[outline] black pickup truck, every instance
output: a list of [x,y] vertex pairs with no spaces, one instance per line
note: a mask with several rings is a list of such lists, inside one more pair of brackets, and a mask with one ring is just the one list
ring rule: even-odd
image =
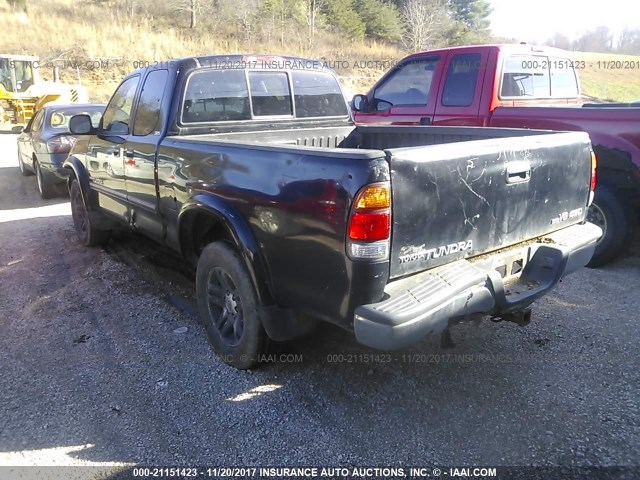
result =
[[172,248],[195,266],[198,312],[215,351],[229,364],[243,369],[257,365],[270,339],[280,341],[302,335],[318,318],[354,331],[357,341],[378,349],[403,348],[430,333],[442,333],[453,323],[481,314],[525,324],[530,317],[529,305],[555,285],[565,275],[587,264],[602,230],[584,220],[595,184],[592,149],[587,134],[494,128],[354,126],[336,76],[316,61],[290,57],[212,56],[174,60],[136,71],[124,79],[109,102],[98,128],[93,128],[89,116],[73,116],[70,129],[79,137],[64,166],[71,170],[69,184],[74,224],[83,243],[88,246],[107,242],[110,231],[122,224]]

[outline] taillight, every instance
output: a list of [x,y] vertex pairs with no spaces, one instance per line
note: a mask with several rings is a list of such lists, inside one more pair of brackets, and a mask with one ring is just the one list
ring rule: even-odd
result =
[[390,231],[390,212],[360,212],[356,211],[352,215],[349,225],[349,239],[360,241],[371,241],[388,240]]
[[591,172],[590,187],[590,191],[588,203],[589,207],[592,203],[594,198],[594,194],[597,184],[597,158],[594,152],[592,150],[591,155]]
[[353,203],[353,209],[349,221],[347,231],[347,249],[351,259],[384,260],[388,258],[391,232],[391,194],[389,181],[366,185],[356,196]]
[[47,146],[50,153],[66,153],[70,152],[76,140],[76,138],[72,136],[67,136],[62,135],[51,138],[47,142]]

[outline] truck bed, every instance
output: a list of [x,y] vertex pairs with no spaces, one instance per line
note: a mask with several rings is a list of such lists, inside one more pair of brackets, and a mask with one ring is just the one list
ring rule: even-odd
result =
[[[248,147],[260,151],[300,153],[314,157],[356,159],[385,158],[390,167],[392,189],[393,231],[390,260],[390,279],[408,275],[464,258],[472,257],[522,242],[583,221],[586,215],[591,168],[589,139],[586,134],[512,129],[472,127],[418,127],[359,126],[338,128],[273,130],[256,135],[253,131],[180,137],[181,141],[194,141],[209,145]],[[299,173],[293,170],[287,174],[292,181]]]
[[434,145],[489,139],[540,135],[554,133],[549,131],[512,128],[450,127],[396,127],[390,128],[386,126],[350,126],[321,128],[260,130],[259,137],[253,129],[247,131],[175,136],[181,140],[191,140],[211,142],[223,141],[254,144],[262,146],[272,145],[287,146],[300,146],[318,148],[339,148],[383,150],[393,148]]

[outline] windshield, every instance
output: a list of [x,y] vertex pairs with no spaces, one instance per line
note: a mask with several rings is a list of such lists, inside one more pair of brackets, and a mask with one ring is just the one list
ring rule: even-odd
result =
[[0,58],[0,82],[5,90],[11,92],[25,92],[33,83],[33,69],[31,61],[23,60],[17,60],[9,58]]
[[10,60],[4,58],[0,58],[0,83],[5,90],[8,91],[13,92],[13,86],[11,78],[10,67]]

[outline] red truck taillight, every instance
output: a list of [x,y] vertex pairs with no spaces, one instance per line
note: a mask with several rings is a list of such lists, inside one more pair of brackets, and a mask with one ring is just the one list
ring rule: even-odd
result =
[[597,158],[594,152],[592,150],[591,155],[591,172],[590,187],[590,191],[588,205],[589,207],[592,203],[594,198],[595,191],[597,184]]
[[354,259],[378,260],[386,260],[389,255],[391,224],[391,194],[389,181],[366,185],[357,195],[353,203],[353,208],[349,220],[347,231],[347,250],[350,257]]

